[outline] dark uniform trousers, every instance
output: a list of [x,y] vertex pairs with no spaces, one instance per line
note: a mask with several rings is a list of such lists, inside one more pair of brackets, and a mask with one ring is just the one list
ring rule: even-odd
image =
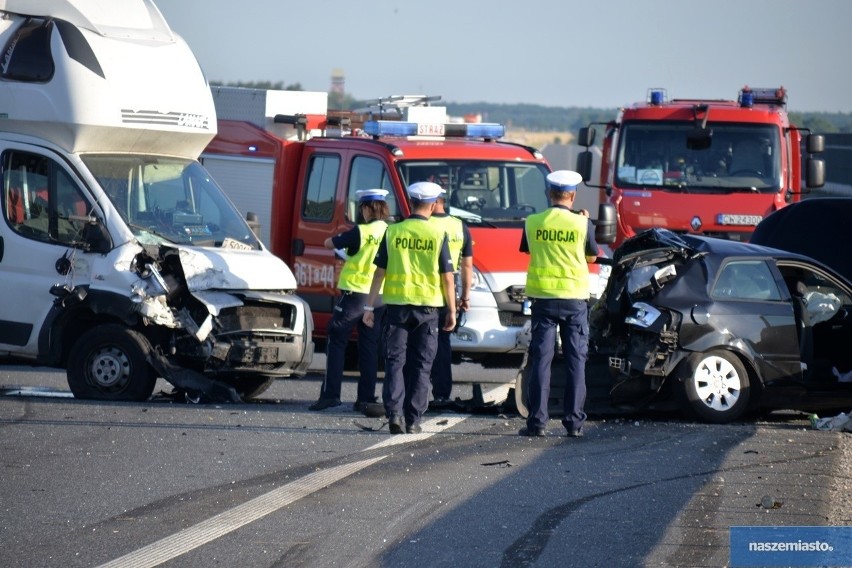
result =
[[544,428],[549,420],[548,403],[550,391],[551,365],[555,352],[557,327],[561,337],[566,373],[562,423],[568,431],[582,427],[586,418],[584,407],[586,396],[585,367],[588,355],[588,337],[589,331],[587,302],[583,300],[549,299],[535,299],[532,306],[531,325],[530,363],[531,369],[529,388],[529,414],[526,424],[531,428]]
[[385,345],[386,349],[385,376],[383,387],[383,398],[386,414],[389,419],[402,417],[407,425],[418,425],[427,407],[430,388],[430,373],[437,349],[438,319],[438,308],[409,305],[387,305],[385,316]]
[[353,330],[357,326],[358,337],[359,377],[356,400],[360,402],[374,402],[376,398],[375,392],[377,381],[380,336],[385,306],[375,308],[374,315],[374,327],[368,327],[361,321],[368,294],[345,292],[335,307],[328,327],[326,376],[320,394],[321,398],[340,399],[346,348]]
[[[451,332],[445,331],[439,328],[438,337],[438,344],[436,356],[433,364],[431,372],[432,394],[433,398],[444,398],[449,399],[451,395],[453,385],[452,378],[452,363]],[[438,322],[440,324],[445,321],[449,310],[446,306],[439,309]]]

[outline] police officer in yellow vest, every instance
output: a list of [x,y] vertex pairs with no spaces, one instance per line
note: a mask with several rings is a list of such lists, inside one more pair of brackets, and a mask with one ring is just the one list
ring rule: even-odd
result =
[[353,329],[357,324],[358,334],[358,354],[360,374],[354,411],[364,412],[370,404],[376,401],[375,391],[377,380],[380,332],[384,307],[375,307],[374,318],[377,323],[374,327],[364,325],[362,319],[375,268],[373,261],[388,225],[386,221],[389,211],[385,198],[389,191],[382,189],[356,190],[359,201],[359,210],[364,222],[325,241],[326,248],[344,251],[348,256],[340,272],[338,286],[342,294],[333,312],[328,327],[326,372],[319,399],[308,408],[316,411],[339,406],[346,348]]
[[590,297],[588,263],[594,262],[599,252],[594,237],[593,224],[588,217],[572,211],[577,186],[582,180],[581,175],[573,171],[561,170],[550,173],[547,178],[551,207],[542,212],[527,216],[519,250],[530,254],[525,294],[532,300],[531,339],[529,350],[530,379],[529,384],[529,413],[526,426],[518,432],[524,436],[545,436],[548,419],[548,401],[550,390],[551,365],[555,350],[557,327],[561,338],[567,376],[563,404],[564,412],[562,422],[569,437],[582,437],[586,415],[583,409],[586,397],[585,368],[588,351],[588,313],[587,302]]
[[[469,229],[459,218],[449,215],[445,210],[445,199],[442,194],[437,200],[434,212],[429,221],[436,224],[446,232],[454,269],[459,275],[460,288],[457,308],[461,311],[467,311],[469,307],[473,267],[473,244]],[[430,408],[439,408],[450,403],[453,385],[452,368],[451,331],[440,330],[438,337],[438,348],[431,372],[433,402]],[[439,320],[445,319],[447,310],[446,306],[439,311]]]
[[[430,388],[430,370],[437,351],[438,327],[450,331],[455,327],[456,311],[453,266],[445,231],[428,221],[434,209],[436,199],[444,190],[433,182],[416,182],[408,187],[412,213],[406,220],[389,226],[375,260],[376,268],[363,318],[364,324],[374,326],[374,307],[383,284],[382,300],[386,306],[384,333],[386,351],[383,401],[391,434],[421,433],[421,418],[427,407]],[[438,310],[445,304],[449,309],[444,322],[438,321]]]

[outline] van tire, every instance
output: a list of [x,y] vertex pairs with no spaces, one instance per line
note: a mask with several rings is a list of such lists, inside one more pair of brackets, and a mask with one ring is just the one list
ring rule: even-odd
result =
[[84,333],[71,348],[67,364],[67,378],[70,389],[76,398],[85,399],[123,401],[146,401],[152,394],[157,380],[153,370],[146,360],[147,356],[152,350],[150,343],[142,334],[118,324],[106,324],[95,327]]
[[740,418],[748,409],[750,394],[749,376],[743,364],[735,354],[724,350],[712,350],[705,353],[693,353],[678,367],[677,378],[680,382],[680,392],[682,405],[687,414],[710,423],[728,423]]
[[275,376],[264,376],[251,375],[247,376],[241,376],[225,381],[236,390],[243,400],[250,400],[257,397],[269,389],[275,380]]

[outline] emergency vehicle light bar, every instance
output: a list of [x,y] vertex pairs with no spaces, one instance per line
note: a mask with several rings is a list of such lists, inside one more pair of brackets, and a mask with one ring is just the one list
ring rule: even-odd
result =
[[783,86],[778,88],[751,88],[746,86],[739,91],[738,102],[741,107],[751,108],[755,104],[772,104],[781,106],[785,106],[787,98],[786,90]]
[[493,139],[502,137],[506,134],[504,125],[495,123],[480,123],[458,124],[453,123],[439,124],[428,124],[411,122],[389,121],[377,120],[379,121],[368,121],[364,123],[363,129],[366,134],[376,137],[383,136],[426,136]]

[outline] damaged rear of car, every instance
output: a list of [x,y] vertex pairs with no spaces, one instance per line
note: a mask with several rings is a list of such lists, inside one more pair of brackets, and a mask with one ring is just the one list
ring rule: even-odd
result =
[[719,239],[678,234],[662,229],[651,229],[627,241],[616,251],[612,275],[604,295],[590,313],[592,342],[597,352],[606,356],[614,381],[611,394],[613,404],[638,407],[672,400],[691,415],[710,422],[729,422],[742,416],[750,407],[808,409],[848,405],[852,389],[837,380],[834,369],[852,367],[852,360],[842,345],[852,339],[849,312],[852,307],[849,282],[810,258],[763,247]]

